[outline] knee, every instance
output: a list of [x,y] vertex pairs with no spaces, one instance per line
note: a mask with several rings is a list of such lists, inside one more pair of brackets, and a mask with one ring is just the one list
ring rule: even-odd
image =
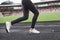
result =
[[38,16],[39,16],[39,12],[37,12],[33,15]]
[[24,16],[24,20],[27,20],[28,18],[28,16]]

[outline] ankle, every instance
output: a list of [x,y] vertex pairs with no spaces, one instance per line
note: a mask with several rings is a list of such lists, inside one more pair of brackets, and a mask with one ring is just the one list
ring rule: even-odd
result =
[[29,28],[32,29],[36,29],[34,28]]

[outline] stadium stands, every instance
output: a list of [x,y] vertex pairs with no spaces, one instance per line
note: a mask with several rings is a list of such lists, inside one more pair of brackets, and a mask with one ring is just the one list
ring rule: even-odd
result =
[[[48,1],[44,2],[34,3],[34,4],[40,12],[44,11],[45,13],[48,9],[48,12],[55,11],[59,11],[60,9],[60,1]],[[6,11],[14,13],[18,12],[18,13],[22,12],[22,5],[20,4],[12,4],[8,5],[0,5],[0,12],[8,12]],[[4,10],[5,7],[13,7],[15,9],[11,10]]]

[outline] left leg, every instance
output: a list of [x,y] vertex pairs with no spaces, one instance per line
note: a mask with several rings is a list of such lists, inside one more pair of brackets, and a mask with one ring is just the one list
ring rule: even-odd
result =
[[28,8],[29,8],[29,10],[33,12],[34,15],[32,21],[30,32],[35,33],[39,33],[41,32],[37,30],[36,31],[35,26],[39,13],[37,9],[36,9],[32,2],[31,2]]
[[34,28],[38,17],[39,16],[39,12],[38,11],[32,3],[31,3],[29,7],[29,10],[33,12],[34,16],[33,16],[31,28]]

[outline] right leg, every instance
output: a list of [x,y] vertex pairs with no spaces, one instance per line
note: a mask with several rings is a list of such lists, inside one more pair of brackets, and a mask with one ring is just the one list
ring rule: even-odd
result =
[[10,31],[11,24],[12,26],[14,24],[22,21],[28,19],[29,13],[29,11],[27,7],[25,6],[23,6],[23,10],[24,16],[15,20],[14,20],[11,22],[6,22],[6,32],[9,33]]

